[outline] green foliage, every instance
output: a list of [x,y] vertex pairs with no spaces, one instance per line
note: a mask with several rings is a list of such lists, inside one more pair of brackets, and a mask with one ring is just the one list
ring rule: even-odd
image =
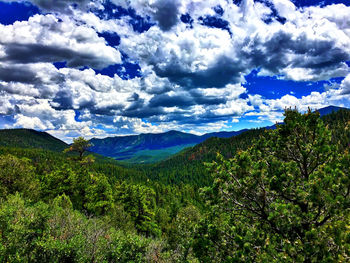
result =
[[119,232],[112,232],[112,234],[109,238],[113,240],[110,244],[109,251],[106,257],[109,262],[141,262],[139,263],[145,262],[145,257],[148,245],[150,244],[150,240],[140,236],[133,234],[127,234]]
[[88,179],[87,172],[81,169],[74,169],[74,166],[66,163],[49,173],[43,175],[41,179],[41,189],[42,199],[47,201],[55,198],[56,196],[65,194],[65,195],[69,196],[73,203],[74,208],[81,209],[83,206],[84,199],[83,198],[85,195],[85,189],[88,183]]
[[73,142],[70,146],[70,147],[65,149],[64,151],[65,153],[70,152],[77,152],[79,155],[79,159],[81,160],[83,159],[83,155],[88,149],[88,148],[92,146],[92,145],[87,139],[86,141],[83,137],[73,138]]
[[106,176],[102,174],[90,174],[90,182],[87,187],[85,195],[86,201],[85,206],[88,211],[92,214],[101,215],[105,214],[113,208],[114,202],[111,185],[110,185]]
[[126,212],[128,212],[135,223],[135,228],[141,233],[147,235],[160,236],[160,230],[155,220],[155,211],[156,207],[155,200],[155,193],[153,189],[143,186],[139,185],[121,184],[115,190],[115,199],[123,204]]
[[0,131],[0,146],[10,147],[31,148],[39,148],[59,152],[63,151],[67,147],[66,143],[52,136],[45,132],[41,132],[33,130],[27,129],[4,129]]
[[[0,205],[0,239],[1,243],[0,250],[0,261],[3,262],[156,262],[151,260],[153,255],[157,252],[150,244],[159,244],[162,242],[140,236],[132,232],[125,232],[114,228],[104,222],[104,220],[96,218],[88,218],[77,211],[73,210],[69,203],[69,198],[63,195],[55,199],[52,205],[48,205],[40,202],[33,206],[18,195],[10,196],[8,200]],[[164,255],[158,254],[159,258]]]
[[[0,147],[0,262],[331,262],[348,262],[350,247],[349,179],[350,161],[350,111],[339,111],[323,118],[325,125],[317,114],[309,113],[303,115],[290,109],[286,114],[285,124],[278,126],[276,130],[250,130],[232,138],[224,139],[212,138],[165,161],[154,165],[122,166],[114,160],[94,155],[95,161],[91,161],[83,152],[79,158],[59,152],[50,151],[44,143],[40,148]],[[222,153],[217,161],[211,164],[211,173],[205,169],[203,162],[211,162],[218,152]],[[38,145],[40,141],[27,140],[33,145]],[[203,192],[205,203],[198,192]]]
[[24,200],[18,195],[10,196],[9,200],[0,206],[0,225],[1,233],[0,238],[3,248],[0,255],[1,262],[35,262],[36,258],[34,254],[36,253],[36,243],[41,236],[46,226],[48,215],[49,217],[48,206],[45,204],[40,202],[35,204],[34,206],[27,206]]
[[[218,161],[211,164],[214,178],[213,186],[206,188],[205,192],[210,205],[215,216],[224,216],[225,223],[218,228],[214,227],[219,234],[211,237],[220,237],[219,242],[230,243],[232,248],[221,248],[217,245],[217,250],[224,253],[219,257],[223,261],[259,261],[263,262],[267,260],[275,262],[326,262],[330,259],[344,260],[350,256],[344,245],[349,225],[345,223],[349,215],[349,190],[350,186],[349,171],[349,152],[340,152],[337,145],[331,143],[332,139],[330,131],[324,125],[317,113],[311,113],[301,114],[294,110],[286,110],[285,115],[284,125],[277,126],[277,130],[268,132],[256,142],[254,146],[245,151],[238,152],[232,160],[226,160],[219,155]],[[203,229],[211,233],[213,226]]]
[[28,197],[32,197],[35,198],[38,193],[38,183],[34,175],[34,167],[30,164],[30,160],[23,158],[18,158],[12,155],[0,155],[0,197],[4,198],[5,197],[10,194],[13,194],[17,192],[21,192]]
[[176,251],[176,262],[187,262],[192,259],[192,261],[194,256],[192,252],[192,248],[195,238],[196,229],[201,217],[200,211],[194,205],[190,205],[181,209],[180,209],[175,219],[174,218],[169,232],[169,244],[172,249],[172,251]]

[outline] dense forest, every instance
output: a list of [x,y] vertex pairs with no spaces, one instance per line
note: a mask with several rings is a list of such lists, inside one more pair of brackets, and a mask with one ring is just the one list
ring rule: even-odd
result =
[[24,137],[17,134],[12,140],[11,130],[3,131],[0,147],[0,262],[350,262],[350,111],[342,110],[320,117],[318,113],[308,112],[303,114],[289,108],[285,113],[284,123],[273,129],[252,129],[230,138],[211,138],[193,147],[189,148],[162,162],[146,165],[122,165],[114,160],[88,152],[89,142],[80,137],[71,145],[62,145],[52,139],[29,133]]

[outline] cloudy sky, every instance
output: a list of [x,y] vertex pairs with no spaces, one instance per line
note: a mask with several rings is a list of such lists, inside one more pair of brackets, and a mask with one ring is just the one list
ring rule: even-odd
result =
[[46,131],[69,142],[74,137],[82,135],[88,138],[176,130],[197,133],[267,126],[281,120],[284,107],[294,106],[303,111],[309,107],[315,109],[330,105],[350,107],[350,1],[286,0],[82,0],[1,0],[0,5],[0,128],[10,128],[23,127]]

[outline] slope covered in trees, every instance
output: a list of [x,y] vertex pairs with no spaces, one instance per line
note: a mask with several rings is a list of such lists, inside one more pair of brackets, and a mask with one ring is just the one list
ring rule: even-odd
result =
[[[285,114],[284,125],[279,125],[276,130],[267,133],[246,150],[238,152],[235,157],[228,160],[219,155],[217,161],[210,163],[214,183],[204,189],[204,194],[210,209],[207,220],[202,222],[194,246],[201,261],[235,262],[348,262],[350,258],[350,223],[350,162],[349,145],[344,145],[323,123],[317,114],[309,112],[303,115],[294,110],[287,110]],[[343,136],[349,138],[349,122],[341,124]],[[342,118],[332,120],[329,126],[341,122]]]
[[[350,111],[339,111],[320,119],[317,113],[301,114],[290,109],[286,114],[285,124],[277,126],[275,130],[252,130],[230,139],[211,139],[155,166],[120,167],[108,159],[97,159],[93,162],[85,162],[88,155],[84,152],[76,157],[57,152],[42,149],[11,147],[0,147],[0,262],[330,262],[348,262],[350,258],[349,252],[350,192],[349,167]],[[205,170],[204,162],[211,162],[209,170]],[[216,161],[217,151],[222,153]]]
[[153,163],[157,161],[163,160],[169,157],[185,148],[193,146],[204,141],[209,138],[214,137],[228,138],[244,132],[244,130],[238,131],[224,132],[210,133],[200,136],[188,133],[181,132],[172,130],[164,133],[152,134],[153,133],[146,134],[123,136],[109,137],[102,139],[96,139],[94,138],[89,141],[94,145],[90,148],[91,151],[110,157],[130,163]]
[[[167,186],[154,182],[150,182],[138,171],[117,166],[112,162],[97,159],[94,163],[84,162],[87,155],[83,154],[81,158],[73,158],[65,154],[41,149],[32,149],[0,147],[0,262],[143,262],[157,262],[152,259],[159,257],[163,249],[169,250],[170,245],[175,243],[176,238],[165,245],[162,235],[173,236],[176,217],[184,209],[199,212],[198,195],[191,186]],[[162,258],[168,258],[167,253],[163,253]]]
[[[210,138],[203,142],[193,147],[184,150],[168,159],[156,164],[141,167],[149,177],[154,178],[163,182],[172,184],[181,182],[185,182],[203,186],[209,184],[212,180],[203,164],[205,162],[210,162],[216,158],[218,152],[226,158],[230,158],[234,156],[238,150],[244,150],[253,145],[254,141],[261,136],[262,136],[271,129],[275,129],[277,127],[275,126],[257,129],[251,129],[230,138]],[[324,122],[332,131],[332,136],[334,141],[342,141],[342,145],[346,145],[350,144],[350,135],[344,132],[346,125],[350,120],[350,110],[338,108],[338,111],[331,111],[332,113],[322,116],[321,118]]]
[[66,143],[56,138],[45,132],[41,132],[30,129],[4,129],[0,131],[0,146],[12,147],[29,148],[40,148],[53,151],[62,151],[68,147]]

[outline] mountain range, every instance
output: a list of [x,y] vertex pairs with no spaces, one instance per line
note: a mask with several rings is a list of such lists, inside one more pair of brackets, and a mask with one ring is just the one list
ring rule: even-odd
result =
[[[202,149],[200,144],[208,140],[208,144],[216,145],[228,143],[232,141],[218,141],[214,138],[231,138],[241,134],[249,134],[256,129],[250,130],[244,129],[237,131],[226,131],[213,133],[209,133],[202,135],[196,135],[173,130],[168,132],[155,134],[151,133],[136,135],[109,137],[101,139],[94,138],[89,141],[94,145],[89,150],[92,152],[121,161],[129,163],[153,163],[164,160],[182,151],[186,148]],[[25,148],[40,148],[48,150],[61,152],[68,147],[68,144],[54,137],[47,133],[28,129],[5,129],[0,131],[0,146],[18,147]],[[327,115],[345,108],[329,106],[318,110],[321,116]],[[276,125],[263,128],[265,129],[274,129]],[[189,158],[196,158],[197,154],[192,154]],[[252,132],[255,134],[261,133],[259,132]],[[191,153],[190,149],[187,153]]]
[[227,138],[240,134],[246,130],[226,132],[209,133],[200,136],[173,130],[163,133],[159,133],[155,134],[151,133],[137,135],[123,136],[109,137],[102,139],[91,139],[90,142],[94,145],[89,149],[93,152],[116,159],[132,163],[150,163],[163,160],[186,148],[194,146],[206,140],[206,139],[214,137]]
[[[91,139],[90,142],[94,145],[89,149],[96,153],[106,156],[114,158],[114,159],[131,163],[151,163],[164,160],[188,147],[192,147],[210,138],[216,137],[219,138],[229,138],[238,135],[248,130],[246,129],[236,131],[228,131],[209,133],[199,136],[190,133],[186,133],[174,130],[163,133],[154,134],[150,133],[137,135],[109,137],[101,139]],[[344,108],[333,106],[329,106],[318,110],[321,116],[323,116]],[[268,129],[272,129],[276,127],[274,125],[264,128]]]
[[320,114],[321,117],[332,113],[335,112],[339,111],[340,110],[350,110],[347,108],[335,106],[328,106],[317,110]]

